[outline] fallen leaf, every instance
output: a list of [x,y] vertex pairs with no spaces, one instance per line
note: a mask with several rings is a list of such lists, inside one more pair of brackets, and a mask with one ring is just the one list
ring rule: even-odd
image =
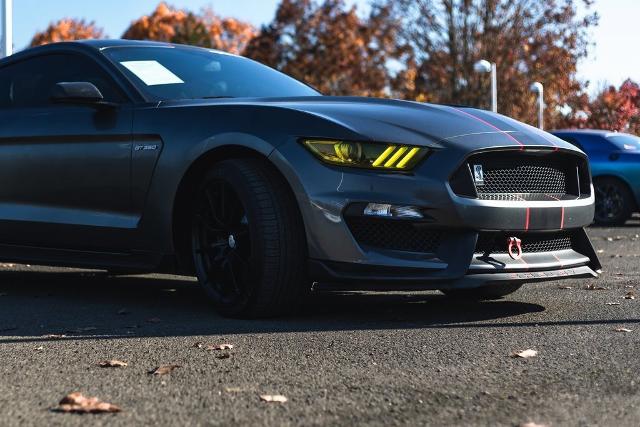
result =
[[44,347],[42,346],[40,346],[34,349],[37,351],[44,351]]
[[206,346],[206,350],[212,351],[229,350],[233,349],[235,347],[231,344],[219,344],[217,345],[212,345]]
[[106,360],[108,361],[103,361],[99,363],[99,366],[104,368],[111,367],[124,367],[128,366],[128,363],[123,361],[115,360]]
[[67,337],[66,335],[62,334],[46,334],[48,335],[43,335],[42,338],[49,339],[62,339]]
[[156,317],[152,318],[146,319],[146,322],[151,323],[157,323],[161,322],[161,319]]
[[623,297],[626,299],[633,300],[637,297],[636,296],[634,291],[630,291]]
[[538,352],[538,351],[532,349],[528,349],[526,350],[512,353],[511,356],[513,358],[531,358],[537,356]]
[[632,332],[632,330],[622,327],[618,327],[620,328],[615,328],[614,331],[616,332],[620,332],[624,333],[628,332]]
[[286,397],[282,395],[260,395],[260,399],[265,402],[274,403],[284,403],[288,401],[287,397]]
[[570,290],[573,288],[570,286],[558,286],[558,289],[566,290]]
[[175,369],[181,367],[181,365],[174,364],[171,364],[167,365],[163,365],[156,368],[148,372],[150,375],[154,375],[158,376],[162,375],[166,375],[170,373]]
[[100,401],[97,397],[86,397],[78,392],[74,392],[67,395],[59,402],[59,406],[53,410],[58,412],[73,413],[114,413],[122,411],[118,406],[108,403]]
[[621,305],[621,303],[617,302],[607,302],[606,305],[613,306]]
[[585,287],[586,290],[607,290],[607,288],[602,286],[598,286],[591,284]]

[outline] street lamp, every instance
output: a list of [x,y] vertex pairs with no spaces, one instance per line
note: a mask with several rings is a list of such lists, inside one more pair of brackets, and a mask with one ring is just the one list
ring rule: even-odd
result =
[[474,70],[479,73],[491,73],[491,102],[492,110],[495,114],[497,111],[497,69],[496,64],[483,59],[479,61],[474,64]]
[[0,10],[2,30],[1,39],[2,43],[0,47],[2,50],[0,54],[0,58],[12,55],[13,44],[12,33],[13,33],[12,10],[12,6],[13,0],[0,0]]
[[544,87],[542,83],[538,82],[531,83],[530,89],[533,93],[537,94],[538,98],[538,126],[540,129],[544,129]]

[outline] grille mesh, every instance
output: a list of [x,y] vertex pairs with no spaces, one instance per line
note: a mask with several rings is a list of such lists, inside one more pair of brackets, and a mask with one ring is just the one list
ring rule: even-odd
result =
[[[569,232],[562,232],[558,233],[549,233],[531,234],[521,237],[523,254],[529,253],[552,252],[563,250],[572,249],[573,245],[572,236]],[[499,233],[480,233],[476,247],[476,254],[507,254],[507,244],[509,236]]]
[[347,223],[354,237],[359,244],[378,248],[416,252],[425,252],[434,253],[438,248],[442,238],[442,232],[434,230],[426,229],[409,221],[393,220],[386,220],[356,217],[347,218]]
[[546,166],[526,164],[518,164],[513,166],[501,167],[495,167],[487,166],[484,172],[484,185],[477,186],[478,195],[482,198],[488,198],[493,199],[492,195],[498,194],[529,193],[548,194],[564,196],[567,193],[566,174],[563,170],[552,166]]

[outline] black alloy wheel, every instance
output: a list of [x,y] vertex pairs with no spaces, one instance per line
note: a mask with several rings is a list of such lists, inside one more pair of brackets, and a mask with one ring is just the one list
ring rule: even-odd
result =
[[216,310],[224,316],[245,318],[268,317],[290,313],[296,309],[299,301],[310,287],[306,273],[307,257],[305,232],[295,199],[288,189],[287,184],[265,159],[228,159],[217,164],[206,174],[195,197],[192,212],[192,256],[197,277]]
[[622,225],[632,216],[632,197],[625,185],[616,179],[610,178],[602,178],[594,181],[595,195],[595,220],[596,224],[606,226],[617,226]]

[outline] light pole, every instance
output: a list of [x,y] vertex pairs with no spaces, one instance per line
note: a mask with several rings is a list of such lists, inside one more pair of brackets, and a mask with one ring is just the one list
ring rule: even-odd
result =
[[530,89],[533,93],[537,94],[538,98],[537,97],[538,105],[538,126],[540,129],[544,129],[544,87],[542,83],[538,82],[531,83]]
[[491,73],[491,105],[493,113],[497,113],[497,68],[496,64],[483,59],[479,61],[474,64],[474,70],[479,73]]
[[2,50],[0,57],[4,57],[12,55],[13,44],[13,40],[12,36],[13,31],[12,12],[12,6],[13,0],[0,0],[0,11],[2,22],[0,23],[2,26],[2,44],[0,47]]

